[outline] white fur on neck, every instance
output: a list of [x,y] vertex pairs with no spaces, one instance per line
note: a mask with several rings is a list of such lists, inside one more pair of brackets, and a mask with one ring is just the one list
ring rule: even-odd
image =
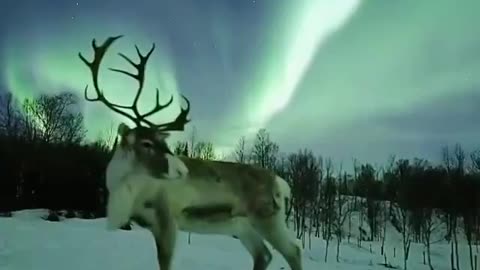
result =
[[[141,177],[133,177],[126,174],[122,179],[110,192],[107,204],[107,229],[112,230],[118,229],[129,222],[135,207],[135,203],[138,199],[139,194],[146,186],[155,184],[155,181]],[[154,190],[153,188],[149,190]]]
[[134,158],[133,153],[128,153],[130,152],[123,151],[117,146],[114,151],[113,156],[107,167],[106,172],[106,185],[108,190],[110,191],[120,184],[121,180],[128,172],[132,171],[133,162]]
[[109,195],[107,205],[107,230],[113,230],[118,229],[129,222],[133,209],[133,203],[136,195],[133,191],[128,183],[124,183],[123,185],[118,185],[111,189]]
[[107,229],[112,230],[118,229],[129,222],[134,212],[141,213],[143,218],[153,219],[146,217],[152,214],[150,209],[146,209],[143,204],[149,199],[154,198],[165,184],[170,183],[181,183],[181,181],[164,181],[142,174],[128,173],[122,177],[121,181],[110,191],[107,204]]
[[[111,230],[120,228],[129,221],[137,198],[140,191],[147,185],[154,185],[156,182],[165,180],[150,177],[144,172],[138,170],[133,170],[132,166],[134,159],[133,153],[123,151],[117,147],[110,162],[107,167],[106,174],[106,185],[109,192],[107,207],[107,228]],[[185,164],[178,158],[171,155],[167,155],[168,163],[168,173],[166,177],[170,179],[178,179],[182,178],[188,174],[188,170]]]
[[[143,171],[133,168],[134,157],[134,153],[128,151],[124,151],[118,147],[114,151],[113,156],[107,167],[106,174],[106,185],[109,192],[107,207],[107,228],[111,230],[120,228],[130,220],[133,211],[135,207],[135,201],[138,199],[139,193],[148,185],[152,186],[146,190],[155,190],[153,187],[164,179],[153,178]],[[187,167],[178,157],[167,154],[168,166],[168,171],[165,178],[170,179],[180,179],[186,177],[189,171]]]

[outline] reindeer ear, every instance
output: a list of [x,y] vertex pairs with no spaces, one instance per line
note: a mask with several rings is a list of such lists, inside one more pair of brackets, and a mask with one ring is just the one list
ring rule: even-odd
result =
[[120,123],[117,129],[117,131],[118,135],[122,136],[126,135],[126,134],[130,129],[126,124],[122,122],[123,123]]
[[170,135],[170,134],[163,131],[156,131],[155,134],[155,139],[158,141],[163,141],[167,139]]

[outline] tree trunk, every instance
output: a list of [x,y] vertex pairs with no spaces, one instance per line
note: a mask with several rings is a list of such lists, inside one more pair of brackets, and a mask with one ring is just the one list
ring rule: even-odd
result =
[[353,211],[351,203],[349,203],[349,211],[348,213],[349,217],[348,234],[348,243],[350,243],[351,234],[352,220],[352,215]]
[[455,270],[455,261],[454,250],[454,246],[453,239],[450,239],[451,243],[451,252],[450,256],[451,262],[451,270]]
[[[404,270],[407,270],[407,264],[409,252],[410,243],[411,239],[410,238],[410,233],[412,233],[406,230],[408,230],[407,225],[408,220],[407,219],[407,213],[403,212],[402,215],[402,240],[404,256],[403,260],[404,264]],[[407,210],[403,210],[401,211],[405,211]]]
[[362,234],[363,218],[363,209],[360,201],[360,219],[359,217],[360,221],[360,224],[358,230],[359,230],[358,247],[361,247],[362,239]]
[[337,234],[337,240],[336,255],[336,261],[339,262],[340,250],[341,239]]
[[301,211],[300,213],[298,206],[297,209],[295,211],[295,224],[297,232],[297,238],[301,238],[303,230],[303,228],[301,228]]
[[386,213],[386,209],[384,209],[385,213],[384,221],[382,241],[381,249],[381,253],[382,257],[384,255],[384,251],[386,236],[386,229],[387,225],[386,227],[387,222]]
[[455,250],[456,255],[455,253],[456,261],[456,268],[457,266],[456,270],[460,270],[459,259],[458,242],[456,230],[455,228],[454,233]]
[[431,258],[431,249],[429,241],[426,243],[427,255],[427,261],[430,268],[431,269],[433,269]]
[[306,209],[305,211],[306,205],[304,205],[302,212],[301,226],[302,234],[302,247],[305,248],[305,242],[306,232],[305,228],[306,222]]
[[473,253],[472,244],[470,240],[468,244],[469,246],[469,254],[470,258],[471,270],[474,270],[474,260]]
[[308,246],[309,244],[309,248],[311,251],[312,234],[313,228],[312,229],[313,225],[312,217],[310,217],[309,226],[309,241]]
[[324,261],[327,262],[328,256],[328,252],[330,239],[328,238],[331,238],[327,236],[326,242],[325,255]]

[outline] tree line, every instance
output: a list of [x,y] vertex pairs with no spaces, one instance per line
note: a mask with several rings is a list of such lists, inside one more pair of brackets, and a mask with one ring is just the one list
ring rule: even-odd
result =
[[0,172],[0,212],[33,208],[45,208],[53,211],[58,210],[81,211],[83,216],[92,217],[104,215],[105,194],[104,173],[110,155],[107,143],[101,140],[93,143],[85,143],[86,130],[82,113],[78,111],[78,97],[67,91],[56,95],[49,95],[43,94],[33,98],[28,98],[19,103],[10,93],[4,94],[0,97],[0,161],[3,168]]
[[[458,144],[441,149],[443,163],[435,164],[423,159],[404,159],[393,156],[383,166],[354,162],[352,173],[340,164],[335,164],[331,158],[321,156],[308,149],[301,149],[292,153],[282,153],[278,144],[274,142],[266,129],[260,129],[251,143],[244,137],[239,138],[234,153],[235,161],[271,169],[291,183],[292,195],[287,212],[287,219],[304,245],[310,246],[312,237],[323,238],[327,246],[335,242],[337,261],[340,256],[340,245],[342,241],[355,241],[360,246],[367,241],[381,241],[383,256],[387,224],[392,224],[401,235],[405,270],[411,243],[416,242],[425,244],[427,263],[432,267],[430,252],[433,234],[442,224],[446,229],[443,238],[451,244],[451,268],[459,270],[458,236],[462,234],[469,244],[468,258],[474,270],[474,248],[478,248],[480,236],[480,151],[467,152]],[[105,186],[104,172],[111,155],[110,144],[107,137],[94,142],[85,142],[86,130],[82,113],[78,111],[78,97],[67,92],[54,95],[43,95],[17,102],[11,94],[4,94],[0,99],[0,161],[4,169],[0,171],[0,212],[6,213],[16,210],[32,208],[47,208],[54,214],[61,210],[67,211],[67,215],[91,218],[104,216],[107,194]],[[202,159],[221,159],[211,142],[198,140],[195,128],[187,140],[178,142],[171,147],[175,153]],[[354,227],[353,216],[358,215],[359,226]],[[325,260],[329,254],[326,247]]]
[[[352,235],[356,235],[357,244],[361,246],[363,241],[378,241],[382,243],[381,254],[385,256],[385,240],[387,236],[387,224],[392,224],[402,236],[402,246],[404,257],[403,269],[407,269],[407,264],[411,243],[422,243],[425,247],[425,261],[432,269],[431,246],[433,241],[444,240],[451,244],[451,269],[460,269],[459,239],[461,235],[467,242],[469,249],[468,259],[472,270],[476,269],[474,247],[477,254],[480,241],[480,151],[466,152],[459,143],[439,149],[442,156],[442,163],[436,164],[420,158],[404,159],[393,156],[382,166],[377,166],[367,163],[361,164],[354,159],[352,173],[348,173],[341,163],[335,166],[331,158],[315,155],[311,150],[301,149],[293,153],[281,154],[277,143],[271,140],[267,130],[261,129],[250,147],[246,147],[245,138],[239,139],[235,153],[237,162],[249,163],[271,169],[289,181],[292,188],[291,208],[288,213],[298,238],[310,245],[312,236],[323,238],[326,244],[325,257],[326,262],[330,241],[335,239],[337,251],[336,257],[339,261],[340,242],[345,239],[350,242]],[[352,217],[355,213],[361,224],[356,228],[352,228]],[[431,239],[434,232],[444,233],[442,239]],[[446,230],[439,230],[443,224]]]

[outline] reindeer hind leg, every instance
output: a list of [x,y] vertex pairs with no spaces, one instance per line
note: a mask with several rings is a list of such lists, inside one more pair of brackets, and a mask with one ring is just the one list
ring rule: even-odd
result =
[[256,222],[257,226],[256,227],[258,231],[272,246],[275,249],[282,255],[289,265],[292,270],[303,270],[302,261],[302,257],[301,248],[294,238],[290,233],[284,221],[283,216],[279,215],[271,218],[261,220]]
[[253,228],[245,232],[237,235],[237,237],[239,240],[248,251],[251,255],[253,260],[253,270],[266,270],[272,259],[272,255],[270,251],[259,234],[258,234]]

